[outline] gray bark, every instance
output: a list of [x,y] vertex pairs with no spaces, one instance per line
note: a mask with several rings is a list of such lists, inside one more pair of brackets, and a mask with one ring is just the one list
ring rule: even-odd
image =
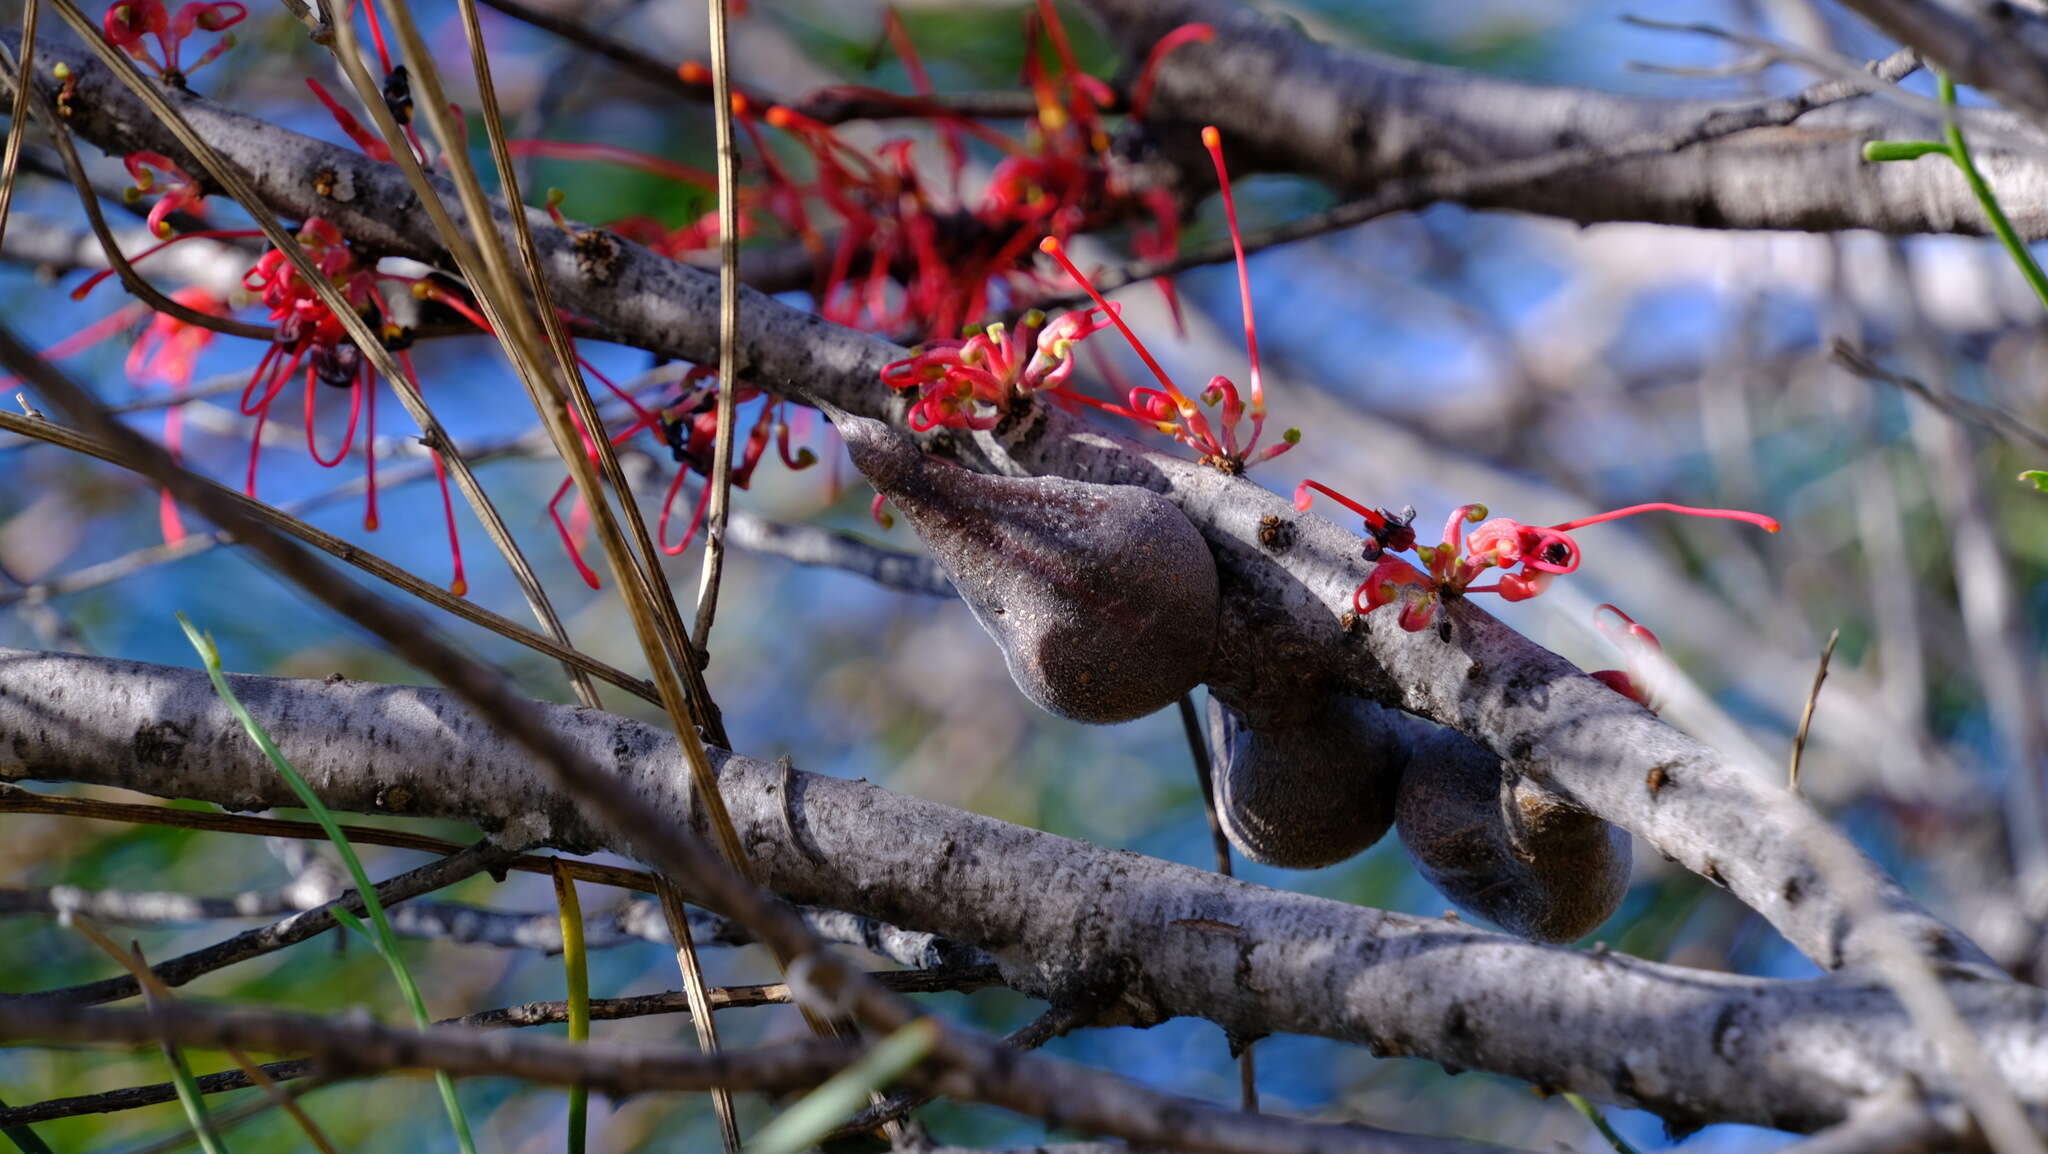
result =
[[[1803,1130],[1825,1127],[1909,1073],[1944,1093],[1941,1058],[1881,983],[1859,970],[1807,981],[1776,981],[1688,970],[1610,954],[1539,946],[1451,921],[1410,917],[1250,885],[1200,870],[1105,849],[889,793],[864,783],[790,773],[776,765],[722,752],[716,759],[727,802],[762,881],[792,901],[836,907],[989,950],[1015,987],[1049,999],[1111,989],[1129,1021],[1201,1015],[1242,1036],[1307,1032],[1652,1109],[1677,1123],[1740,1121]],[[532,758],[440,691],[349,682],[235,677],[235,688],[325,800],[340,809],[465,819],[490,830],[515,822],[566,849],[623,848],[576,809]],[[98,658],[0,651],[0,778],[98,782],[247,809],[289,803],[290,794],[195,671]],[[2001,1075],[2037,1113],[2048,1107],[2048,991],[1952,971],[1946,986]],[[651,727],[586,709],[536,704],[552,729],[627,780],[655,812],[692,819],[674,739]]]
[[[1522,83],[1318,42],[1289,24],[1229,0],[1084,0],[1118,42],[1139,51],[1179,24],[1202,20],[1219,28],[1215,42],[1178,48],[1160,69],[1153,118],[1219,126],[1234,148],[1240,141],[1266,167],[1312,176],[1362,194],[1389,180],[1475,169],[1571,148],[1597,147],[1702,122],[1731,102],[1650,99],[1568,87]],[[1946,164],[1865,164],[1859,150],[1870,139],[1924,139],[1937,131],[1926,118],[1867,98],[1809,113],[1792,126],[1754,130],[1677,153],[1489,192],[1469,203],[1587,222],[1638,221],[1710,228],[1984,233],[1988,225],[1962,179]],[[2039,155],[1991,153],[1980,160],[2022,234],[2048,236],[2048,165]],[[1934,8],[1901,0],[1854,0],[1850,7]],[[2019,128],[2018,119],[1997,113],[1988,122]],[[1933,50],[1922,38],[1906,42]]]

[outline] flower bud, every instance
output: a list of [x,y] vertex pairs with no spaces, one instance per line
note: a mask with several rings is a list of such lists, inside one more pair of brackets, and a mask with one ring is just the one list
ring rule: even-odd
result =
[[1571,942],[1594,930],[1614,912],[1628,887],[1632,849],[1627,833],[1576,807],[1527,776],[1505,771],[1501,760],[1461,735],[1442,731],[1416,744],[1400,783],[1395,822],[1400,836],[1421,874],[1461,909],[1520,936],[1542,942]]
[[1349,696],[1338,696],[1310,712],[1300,724],[1251,724],[1241,713],[1210,696],[1208,714],[1214,796],[1220,823],[1234,846],[1255,862],[1288,868],[1313,869],[1343,861],[1377,842],[1392,825],[1404,753],[1375,708]]
[[884,498],[906,517],[1004,654],[1012,678],[1028,698],[1050,712],[1084,723],[1127,721],[1171,704],[1201,681],[1217,629],[1218,587],[1213,558],[1200,533],[1172,501],[1143,487],[1093,484],[1052,477],[1016,478],[980,474],[923,455],[908,438],[876,421],[835,412],[834,419],[855,463]]

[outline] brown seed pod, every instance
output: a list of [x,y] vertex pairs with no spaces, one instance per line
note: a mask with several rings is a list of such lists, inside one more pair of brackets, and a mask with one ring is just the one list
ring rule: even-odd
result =
[[834,418],[858,469],[910,522],[984,628],[1001,647],[1012,679],[1028,698],[1051,713],[1086,723],[1129,721],[1171,704],[1200,682],[1214,643],[1219,610],[1215,563],[1200,533],[1172,501],[1143,487],[1092,484],[1052,477],[1014,478],[980,474],[923,455],[908,438],[876,421],[835,413]]
[[1632,847],[1627,833],[1576,807],[1526,776],[1504,772],[1501,760],[1461,735],[1445,731],[1417,745],[1400,783],[1396,822],[1399,834],[1420,872],[1458,907],[1522,937],[1545,942],[1571,942],[1594,930],[1617,908],[1628,886]]
[[1343,861],[1377,842],[1393,823],[1404,754],[1380,710],[1358,699],[1339,695],[1309,713],[1301,723],[1252,725],[1243,714],[1210,696],[1208,716],[1215,801],[1221,824],[1233,844],[1255,862],[1288,868],[1313,869]]

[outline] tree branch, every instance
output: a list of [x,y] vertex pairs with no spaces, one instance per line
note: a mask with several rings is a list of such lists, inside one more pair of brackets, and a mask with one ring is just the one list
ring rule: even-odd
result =
[[585,1084],[608,1094],[659,1089],[696,1091],[715,1087],[784,1091],[812,1086],[858,1056],[858,1048],[844,1043],[811,1041],[709,1055],[678,1045],[579,1043],[542,1035],[518,1035],[447,1025],[421,1030],[384,1026],[364,1019],[338,1018],[265,1009],[221,1009],[186,1003],[165,1003],[148,1010],[80,1011],[73,1007],[43,1003],[0,1003],[0,1036],[12,1041],[111,1042],[168,1041],[180,1046],[315,1055],[329,1071],[367,1072],[402,1069],[436,1069],[463,1076],[506,1075],[552,1085]]
[[[1200,870],[1103,849],[888,793],[863,783],[784,772],[778,765],[718,754],[721,785],[763,880],[789,900],[835,906],[990,949],[1011,986],[1049,1000],[1109,987],[1126,1021],[1201,1015],[1245,1037],[1289,1031],[1364,1043],[1383,1055],[1409,1055],[1501,1073],[1655,1111],[1679,1124],[1733,1120],[1806,1131],[1832,1124],[1906,1072],[1934,1079],[1933,1094],[1946,1093],[1939,1057],[1886,989],[1857,972],[1794,983],[1699,972],[1609,954],[1540,947],[1454,922],[1408,917],[1249,885]],[[628,848],[589,823],[532,758],[439,691],[348,682],[237,677],[236,690],[331,806],[386,813],[397,797],[408,815],[459,818],[490,828],[524,818],[564,849]],[[243,806],[283,803],[283,789],[195,671],[104,659],[1,651],[0,776],[95,782]],[[1946,986],[2006,1081],[2037,1112],[2048,1106],[2048,990],[1958,977]],[[552,730],[629,781],[669,821],[693,815],[671,738],[648,726],[587,710],[534,705]]]
[[[85,1114],[120,1112],[176,1100],[175,1084],[166,1082],[0,1108],[0,1127],[32,1124]],[[884,972],[871,975],[878,982],[900,992],[969,991],[997,982],[994,967],[974,967],[933,972]],[[567,1002],[556,1001],[520,1004],[447,1019],[437,1024],[487,1029],[536,1026],[567,1021]],[[591,999],[589,1010],[593,1020],[621,1020],[657,1014],[688,1015],[687,996],[679,990],[627,997]],[[790,1003],[791,996],[785,984],[711,988],[705,993],[713,1010]],[[201,1093],[212,1094],[248,1088],[255,1084],[244,1071],[233,1069],[200,1076],[196,1080]],[[315,1073],[318,1064],[306,1058],[267,1063],[261,1069],[276,1082],[286,1082]]]
[[[1390,180],[1455,173],[1582,147],[1599,148],[1708,121],[1729,107],[1726,102],[1653,100],[1582,89],[1526,84],[1322,43],[1232,0],[1085,0],[1126,52],[1139,53],[1179,23],[1203,21],[1219,29],[1214,42],[1179,48],[1160,67],[1151,120],[1219,125],[1226,139],[1252,149],[1265,167],[1314,176],[1342,189],[1368,194]],[[1579,222],[1636,221],[1714,228],[1984,233],[1986,222],[1962,179],[1938,166],[1864,164],[1858,155],[1865,140],[1926,137],[1930,121],[1864,99],[1810,114],[1791,127],[1757,130],[1675,154],[1602,167],[1596,177],[1543,178],[1458,200],[1475,205],[1558,217]],[[2048,235],[2048,162],[2007,154],[1994,158],[1989,174],[2019,214],[2014,223],[2029,237]],[[1862,0],[1851,7],[1875,7],[1880,0]]]

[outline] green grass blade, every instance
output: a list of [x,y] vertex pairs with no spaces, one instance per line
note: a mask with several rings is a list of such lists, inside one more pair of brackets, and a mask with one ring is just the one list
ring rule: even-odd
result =
[[1566,1092],[1563,1097],[1584,1116],[1607,1141],[1617,1154],[1640,1154],[1637,1150],[1615,1130],[1599,1108],[1583,1096],[1576,1093]]
[[748,1143],[741,1154],[801,1154],[865,1106],[871,1094],[906,1073],[927,1055],[938,1038],[937,1022],[921,1017],[876,1043],[867,1053],[776,1117]]
[[[199,655],[212,684],[225,705],[322,828],[345,865],[369,915],[374,932],[366,934],[391,971],[417,1027],[424,1030],[433,1023],[418,987],[397,948],[397,942],[383,907],[354,850],[335,818],[237,697],[226,680],[216,646],[181,611],[176,618]],[[463,1154],[475,1154],[474,1142],[451,1078],[443,1071],[436,1074],[436,1082]],[[361,921],[336,907],[337,922],[364,933]]]
[[[580,905],[574,881],[558,859],[553,877],[561,927],[568,1010],[568,1036],[572,1042],[587,1042],[590,1032],[590,1012],[587,958]],[[578,1084],[569,1090],[567,1154],[585,1154],[587,1136],[588,1089]]]
[[214,1130],[195,1079],[178,1048],[165,1042],[162,1049],[171,1066],[173,1083],[179,1100],[198,1142],[205,1154],[226,1154],[226,1150]]

